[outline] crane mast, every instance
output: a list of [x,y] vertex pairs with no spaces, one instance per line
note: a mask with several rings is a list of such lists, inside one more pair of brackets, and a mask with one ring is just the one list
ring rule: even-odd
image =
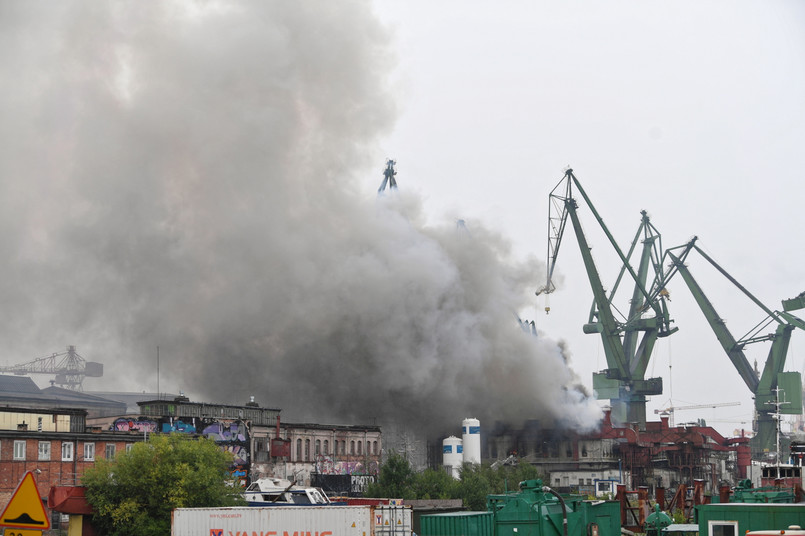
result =
[[[773,311],[761,302],[714,260],[695,244],[699,238],[693,237],[688,243],[665,251],[670,262],[665,278],[667,283],[676,273],[680,274],[725,352],[753,396],[756,414],[756,433],[753,439],[753,445],[756,452],[772,450],[778,426],[775,416],[778,391],[783,385],[790,402],[781,412],[787,414],[800,414],[802,410],[801,379],[799,372],[783,372],[792,333],[796,328],[805,330],[805,322],[789,312],[798,308],[797,298],[782,301],[784,311]],[[689,255],[694,250],[768,315],[744,336],[739,339],[735,338],[685,263]],[[769,351],[762,373],[758,376],[744,353],[746,345],[771,341]],[[767,332],[773,328],[773,333]]]
[[397,189],[397,183],[395,177],[397,173],[394,167],[397,162],[392,159],[388,159],[383,174],[384,178],[378,190],[378,195],[385,191],[387,184],[390,190],[394,190]]
[[[669,335],[678,329],[672,326],[666,303],[667,294],[663,278],[661,237],[645,211],[641,212],[641,223],[627,255],[623,253],[591,201],[571,169],[567,169],[563,178],[549,195],[548,239],[548,263],[546,284],[537,291],[537,295],[551,293],[555,290],[553,275],[567,222],[571,222],[594,298],[588,321],[583,327],[584,333],[600,335],[609,368],[593,375],[593,386],[600,399],[609,399],[612,407],[612,417],[615,422],[633,422],[644,428],[646,420],[646,396],[662,394],[662,378],[645,378],[646,369],[657,338]],[[607,295],[594,260],[578,214],[579,205],[574,195],[574,188],[581,196],[622,262],[619,274],[611,292]],[[612,305],[615,294],[621,282],[627,275],[634,284],[628,315],[622,319],[616,318],[617,309]],[[641,242],[642,246],[637,271],[633,268],[630,260]],[[647,287],[649,272],[653,269],[654,275]]]

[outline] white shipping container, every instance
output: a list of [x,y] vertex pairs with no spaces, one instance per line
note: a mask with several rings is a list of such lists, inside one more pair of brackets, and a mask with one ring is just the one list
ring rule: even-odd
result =
[[171,536],[412,536],[412,510],[408,506],[379,506],[316,506],[310,507],[296,506],[204,508],[180,508],[173,511]]

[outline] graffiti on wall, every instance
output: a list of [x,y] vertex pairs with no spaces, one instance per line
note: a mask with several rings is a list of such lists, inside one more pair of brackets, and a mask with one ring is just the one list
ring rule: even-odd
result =
[[114,421],[110,427],[111,430],[122,431],[154,432],[195,434],[200,433],[204,436],[214,440],[224,450],[233,454],[232,474],[235,480],[242,480],[249,471],[250,457],[249,430],[245,422],[241,421],[222,421],[214,419],[202,419],[192,418],[185,420],[169,417],[165,417],[158,421],[141,418],[136,419],[120,418]]
[[379,472],[379,465],[377,461],[371,460],[367,462],[361,461],[336,461],[331,456],[323,455],[316,455],[316,470],[319,474],[342,475],[377,475]]
[[196,429],[193,423],[186,423],[181,420],[170,420],[172,421],[162,423],[162,432],[165,433],[177,432],[181,433],[194,434],[196,433]]
[[118,418],[111,424],[110,429],[114,431],[126,431],[147,432],[151,433],[156,432],[158,428],[158,424],[156,421],[139,418],[141,419]]
[[237,465],[248,465],[249,461],[249,453],[246,447],[242,445],[229,444],[227,445],[221,445],[221,449],[225,451],[230,452],[233,456],[234,461],[233,463]]
[[241,421],[236,421],[232,422],[213,422],[207,425],[203,428],[202,433],[205,437],[211,438],[218,442],[245,442],[248,434],[245,423]]

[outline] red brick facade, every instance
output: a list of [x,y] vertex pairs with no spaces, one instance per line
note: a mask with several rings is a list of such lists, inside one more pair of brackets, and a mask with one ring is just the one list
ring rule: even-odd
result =
[[[47,507],[47,498],[52,486],[72,486],[80,484],[81,476],[88,467],[92,467],[96,460],[112,456],[124,451],[135,443],[143,440],[142,434],[136,433],[103,431],[87,428],[85,424],[86,410],[60,409],[10,408],[0,408],[0,505],[7,505],[18,486],[27,472],[32,472],[40,496]],[[52,524],[56,525],[58,514]]]

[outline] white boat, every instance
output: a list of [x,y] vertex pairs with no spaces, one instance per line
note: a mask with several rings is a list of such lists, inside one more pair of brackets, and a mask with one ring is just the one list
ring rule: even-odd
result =
[[332,504],[326,494],[321,488],[298,486],[294,483],[286,479],[269,477],[259,479],[251,483],[244,492],[244,496],[249,506],[289,506],[300,505],[304,506]]

